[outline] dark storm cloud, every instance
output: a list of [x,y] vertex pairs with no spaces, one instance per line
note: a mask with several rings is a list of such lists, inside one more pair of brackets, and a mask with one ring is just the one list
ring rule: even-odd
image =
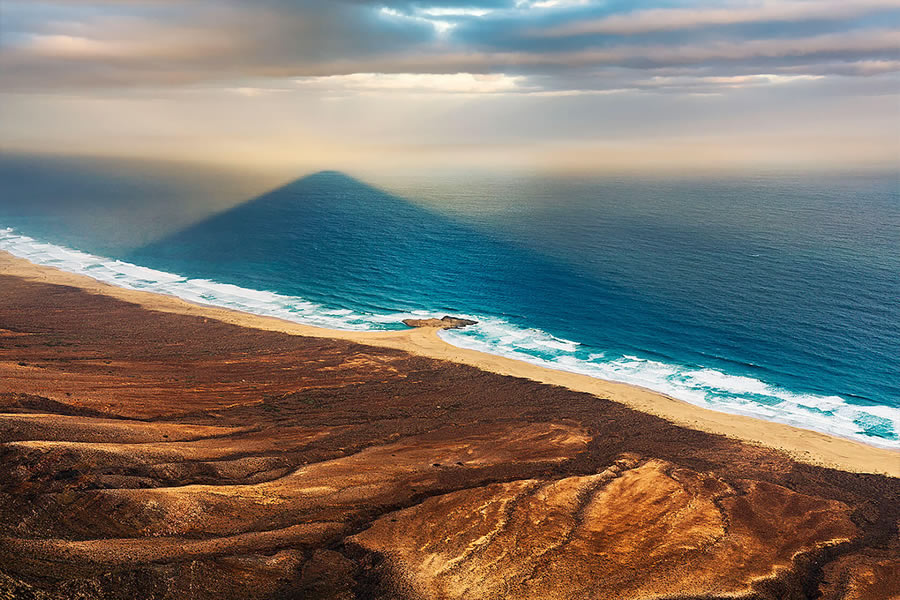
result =
[[228,85],[264,78],[296,78],[363,73],[487,73],[529,76],[529,91],[564,92],[621,89],[698,93],[780,80],[753,76],[811,77],[878,75],[897,71],[900,60],[900,0],[821,0],[653,2],[595,1],[436,0],[432,2],[405,0],[258,0],[254,2],[155,0],[69,0],[16,2],[6,0],[0,40],[4,91],[68,91],[99,86]]

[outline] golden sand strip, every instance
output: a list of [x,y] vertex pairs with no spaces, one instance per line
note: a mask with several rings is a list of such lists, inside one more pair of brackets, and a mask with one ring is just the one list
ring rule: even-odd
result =
[[147,309],[216,319],[236,325],[297,335],[338,339],[376,346],[403,350],[417,355],[469,365],[491,372],[529,379],[607,398],[632,408],[661,417],[677,425],[722,435],[782,450],[798,461],[855,472],[878,473],[900,478],[900,452],[783,424],[705,409],[637,386],[607,381],[584,375],[554,370],[516,360],[452,346],[439,338],[435,329],[427,328],[398,331],[364,332],[332,330],[221,308],[194,304],[172,296],[117,287],[88,277],[38,265],[0,251],[0,272],[30,280],[71,286],[137,304]]

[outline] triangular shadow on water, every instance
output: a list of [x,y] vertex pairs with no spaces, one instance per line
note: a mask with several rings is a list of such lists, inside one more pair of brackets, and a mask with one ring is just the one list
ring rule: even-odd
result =
[[[354,308],[384,309],[379,299],[390,298],[394,309],[413,310],[425,308],[460,310],[458,298],[495,314],[524,311],[524,306],[553,296],[546,287],[571,289],[574,275],[567,267],[469,225],[450,219],[336,171],[322,171],[299,179],[134,251],[127,259],[140,264],[257,289],[273,290],[347,308],[346,298],[355,298]],[[534,298],[519,298],[524,287]],[[574,288],[571,293],[587,293]]]

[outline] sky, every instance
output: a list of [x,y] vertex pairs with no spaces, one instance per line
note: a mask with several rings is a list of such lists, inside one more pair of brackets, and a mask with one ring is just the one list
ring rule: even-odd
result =
[[275,169],[367,167],[398,170],[434,166],[580,170],[781,167],[786,168],[897,167],[900,149],[900,0],[343,0],[1,0],[0,5],[0,143],[5,151],[185,160]]

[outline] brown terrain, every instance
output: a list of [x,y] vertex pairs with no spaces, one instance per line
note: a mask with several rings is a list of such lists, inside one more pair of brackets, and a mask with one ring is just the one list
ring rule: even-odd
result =
[[777,450],[679,426],[600,397],[382,347],[240,327],[204,317],[153,311],[121,300],[75,288],[0,274],[0,598],[69,599],[483,599],[887,599],[900,597],[900,480],[882,475],[848,472],[800,463]]

